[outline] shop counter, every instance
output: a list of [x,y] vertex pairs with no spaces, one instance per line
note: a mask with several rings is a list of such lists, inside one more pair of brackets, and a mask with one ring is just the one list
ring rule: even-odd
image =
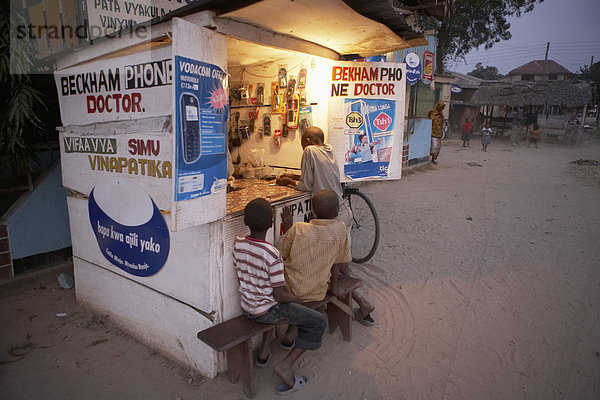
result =
[[240,179],[233,182],[232,186],[234,190],[227,194],[227,215],[232,217],[243,214],[243,211],[247,203],[256,198],[260,197],[264,198],[273,204],[283,201],[291,200],[296,197],[306,195],[306,194],[288,186],[283,186],[277,185],[275,179],[268,180],[258,179]]
[[244,208],[248,202],[258,197],[266,198],[272,205],[274,213],[273,225],[266,234],[266,240],[275,246],[283,234],[282,227],[281,214],[283,207],[289,206],[291,211],[294,222],[311,220],[312,212],[310,193],[298,191],[292,187],[276,185],[275,180],[247,179],[240,179],[233,182],[232,186],[235,190],[227,193],[227,216],[217,223],[219,233],[217,237],[222,238],[222,242],[218,247],[222,248],[221,259],[221,265],[223,276],[222,295],[224,299],[222,313],[218,322],[232,318],[241,313],[241,309],[239,305],[239,299],[237,277],[234,270],[232,252],[236,237],[247,236],[250,232],[244,222]]

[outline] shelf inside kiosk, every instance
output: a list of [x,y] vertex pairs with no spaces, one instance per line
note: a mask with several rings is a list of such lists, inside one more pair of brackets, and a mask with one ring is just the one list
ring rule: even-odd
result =
[[264,46],[236,39],[228,38],[229,99],[228,148],[231,162],[228,181],[227,214],[241,211],[249,201],[257,197],[263,197],[273,201],[278,201],[300,194],[294,188],[275,185],[275,178],[286,171],[299,174],[302,149],[300,142],[303,129],[313,125],[325,127],[327,112],[326,72],[330,61],[317,56]]

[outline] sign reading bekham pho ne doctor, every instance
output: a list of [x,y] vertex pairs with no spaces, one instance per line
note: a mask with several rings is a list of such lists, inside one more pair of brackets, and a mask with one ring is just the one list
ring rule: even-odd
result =
[[333,64],[331,72],[331,88],[329,106],[329,141],[336,151],[337,156],[343,148],[343,176],[350,179],[399,177],[401,169],[401,159],[404,111],[405,86],[406,82],[405,65],[396,63],[379,63],[338,62]]

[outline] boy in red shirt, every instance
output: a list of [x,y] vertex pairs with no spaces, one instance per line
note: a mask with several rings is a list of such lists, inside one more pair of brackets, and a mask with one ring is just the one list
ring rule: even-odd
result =
[[533,129],[530,135],[529,142],[527,147],[529,148],[532,143],[535,145],[535,149],[539,146],[537,144],[541,134],[541,132],[538,124],[534,124]]
[[463,134],[462,132],[463,147],[465,147],[469,146],[470,137],[473,126],[473,125],[470,119],[467,119],[465,123],[463,125]]

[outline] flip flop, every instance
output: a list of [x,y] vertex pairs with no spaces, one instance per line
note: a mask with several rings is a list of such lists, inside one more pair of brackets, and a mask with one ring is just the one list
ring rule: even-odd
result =
[[360,308],[354,308],[354,314],[355,320],[356,320],[361,324],[365,326],[372,327],[375,323],[375,321],[369,315],[363,318],[361,313],[360,312]]
[[302,375],[295,374],[294,377],[295,381],[293,386],[291,387],[284,383],[279,385],[277,388],[277,393],[281,395],[286,395],[297,391],[303,389],[306,385],[308,381],[307,377]]
[[292,350],[295,345],[295,339],[290,345],[284,344],[282,341],[280,344],[281,348],[288,351]]
[[255,365],[259,368],[265,368],[271,356],[271,353],[269,353],[269,354],[265,360],[260,360],[257,355],[257,357]]

